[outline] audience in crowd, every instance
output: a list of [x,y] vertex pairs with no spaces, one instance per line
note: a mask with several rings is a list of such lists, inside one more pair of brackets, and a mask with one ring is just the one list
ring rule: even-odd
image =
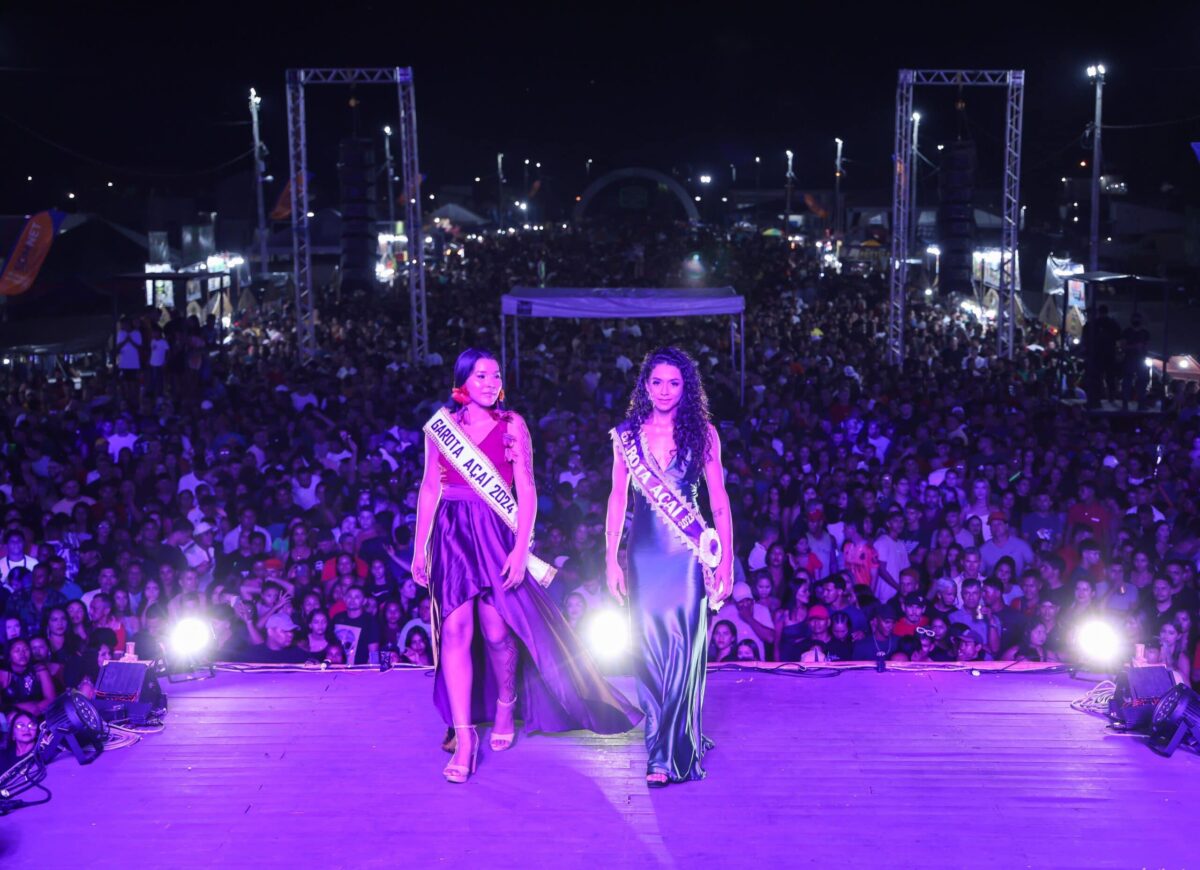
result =
[[581,286],[732,285],[747,297],[744,386],[725,319],[523,321],[520,377],[511,362],[507,401],[532,423],[539,496],[536,551],[561,569],[550,591],[576,629],[613,604],[602,584],[604,514],[612,455],[607,432],[622,417],[642,354],[662,343],[686,346],[700,362],[722,444],[729,494],[735,507],[737,583],[730,603],[710,620],[712,661],[798,660],[947,662],[1072,660],[1078,628],[1093,616],[1114,620],[1146,654],[1190,679],[1200,673],[1197,561],[1200,557],[1200,397],[1192,384],[1176,391],[1165,414],[1103,417],[1057,401],[1056,359],[1037,344],[1008,360],[988,355],[994,340],[966,311],[929,302],[910,309],[905,366],[885,365],[886,300],[880,282],[834,275],[778,239],[731,235],[692,226],[474,236],[429,270],[430,356],[419,366],[410,362],[406,310],[396,299],[326,294],[316,326],[318,354],[300,364],[286,306],[259,305],[222,332],[214,320],[152,309],[121,321],[114,366],[80,377],[22,362],[4,369],[0,501],[5,528],[0,566],[0,708],[9,719],[10,753],[29,751],[23,734],[61,691],[94,685],[104,661],[121,656],[158,657],[172,623],[189,614],[212,622],[217,659],[267,663],[432,664],[430,600],[411,578],[416,488],[423,466],[421,425],[449,397],[451,360],[466,345],[500,348],[499,291],[534,282]]

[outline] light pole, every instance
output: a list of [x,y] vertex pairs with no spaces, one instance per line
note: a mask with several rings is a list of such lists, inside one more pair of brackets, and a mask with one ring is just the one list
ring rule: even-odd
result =
[[910,157],[909,179],[910,183],[912,213],[910,218],[908,250],[915,250],[918,235],[919,211],[917,183],[919,167],[919,128],[921,117],[920,112],[912,112],[912,151]]
[[761,188],[761,157],[757,156],[754,158],[756,174],[756,190]]
[[1105,66],[1100,64],[1087,67],[1087,73],[1095,86],[1095,110],[1093,126],[1093,144],[1089,258],[1089,271],[1097,271],[1099,254],[1100,192],[1100,179],[1102,156],[1101,132],[1102,128],[1102,97],[1106,71]]
[[[394,261],[394,241],[396,234],[394,181],[394,172],[393,159],[390,144],[392,133],[391,125],[384,125],[384,131],[386,184],[388,203],[388,220],[389,224],[388,235],[393,240],[388,243],[389,258]],[[393,283],[395,278],[395,269],[393,269]]]
[[786,190],[783,239],[786,244],[790,230],[790,217],[794,177],[793,168],[793,159],[794,153],[790,150],[785,151],[787,161]]
[[843,142],[842,138],[835,138],[836,148],[835,171],[834,229],[835,238],[842,233],[842,223],[843,219],[840,188],[843,171],[842,164]]
[[497,212],[497,222],[503,224],[504,204],[504,198],[503,189],[504,181],[503,166],[504,154],[501,152],[497,154],[497,179],[498,189]]
[[260,266],[260,276],[266,276],[269,268],[267,245],[268,238],[263,183],[265,165],[263,159],[263,148],[260,137],[259,116],[259,108],[261,101],[254,88],[250,88],[249,105],[251,115],[254,152],[255,186],[257,213],[257,230]]
[[736,166],[734,163],[729,164],[731,172],[731,183],[736,184],[737,179]]
[[585,173],[586,177],[590,180],[590,172],[593,161],[591,158],[587,158],[585,165]]

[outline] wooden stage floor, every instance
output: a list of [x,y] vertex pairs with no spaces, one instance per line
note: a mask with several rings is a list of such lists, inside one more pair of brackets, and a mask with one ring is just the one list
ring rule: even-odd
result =
[[442,780],[441,724],[432,707],[428,671],[331,673],[221,673],[214,680],[168,687],[171,707],[165,730],[82,768],[68,757],[50,766],[51,803],[0,819],[0,867],[473,867],[894,867],[1196,867],[1200,858],[1195,832],[1200,795],[1200,758],[1184,750],[1168,761],[1152,753],[1138,738],[1107,733],[1103,721],[1069,708],[1090,686],[1062,675],[850,671],[829,679],[731,671],[710,673],[705,729],[718,745],[708,757],[708,780],[651,792],[645,788],[641,733],[520,737],[514,750],[498,756],[482,751],[478,775],[463,787]]

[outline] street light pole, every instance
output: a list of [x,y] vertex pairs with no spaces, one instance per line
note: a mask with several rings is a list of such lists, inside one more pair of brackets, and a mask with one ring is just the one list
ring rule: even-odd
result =
[[786,244],[790,231],[790,219],[793,185],[794,176],[793,169],[793,152],[790,150],[786,150],[787,165],[786,184],[786,191],[783,240]]
[[1095,110],[1093,126],[1092,184],[1091,191],[1089,265],[1089,271],[1098,271],[1099,249],[1100,198],[1100,178],[1102,158],[1101,132],[1102,128],[1102,97],[1106,71],[1104,65],[1100,64],[1087,67],[1088,76],[1095,84]]
[[497,220],[498,224],[503,224],[504,205],[504,201],[503,187],[504,183],[503,164],[504,154],[501,152],[497,154],[497,181],[498,189],[497,212]]
[[[393,159],[390,144],[393,129],[388,125],[383,128],[385,136],[385,158],[386,184],[388,203],[388,219],[389,223],[388,234],[392,239],[388,244],[389,254],[394,263],[394,250],[396,230],[395,208],[396,198],[394,192],[394,174]],[[395,279],[395,269],[393,269],[393,283]]]
[[257,94],[255,88],[250,88],[249,105],[251,115],[254,152],[254,167],[257,216],[257,228],[260,268],[260,276],[266,276],[269,268],[267,245],[268,238],[263,181],[264,172],[263,149],[260,137],[259,110],[261,99]]
[[835,171],[834,227],[835,238],[842,234],[843,211],[841,201],[840,187],[843,173],[842,166],[843,140],[835,137],[836,148]]
[[754,159],[755,163],[756,177],[756,190],[761,189],[761,157],[757,156]]
[[909,237],[908,248],[910,252],[916,250],[916,244],[920,211],[918,200],[918,190],[917,185],[919,170],[919,128],[921,117],[920,112],[912,112],[912,150],[910,158],[909,178],[911,194],[911,207],[912,211],[909,223]]

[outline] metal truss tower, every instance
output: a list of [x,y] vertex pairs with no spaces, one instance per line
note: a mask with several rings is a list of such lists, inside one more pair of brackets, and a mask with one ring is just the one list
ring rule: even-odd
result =
[[405,232],[408,244],[407,270],[411,321],[410,358],[415,365],[423,364],[428,354],[428,333],[426,319],[424,253],[421,213],[421,182],[417,144],[417,125],[412,68],[328,68],[290,69],[286,73],[292,229],[297,341],[301,359],[310,359],[316,352],[314,320],[315,304],[312,276],[308,183],[307,141],[305,111],[305,86],[320,84],[396,84],[398,92],[402,182],[405,200]]
[[912,180],[908,173],[917,163],[913,160],[912,95],[914,86],[980,86],[1007,88],[1000,276],[998,293],[999,301],[996,326],[998,355],[1011,359],[1014,351],[1016,309],[1017,257],[1020,221],[1020,179],[1024,83],[1024,72],[1019,70],[923,70],[901,69],[898,76],[893,161],[893,204],[887,340],[888,361],[895,366],[903,363],[905,355],[906,295],[909,260],[909,223],[912,212]]

